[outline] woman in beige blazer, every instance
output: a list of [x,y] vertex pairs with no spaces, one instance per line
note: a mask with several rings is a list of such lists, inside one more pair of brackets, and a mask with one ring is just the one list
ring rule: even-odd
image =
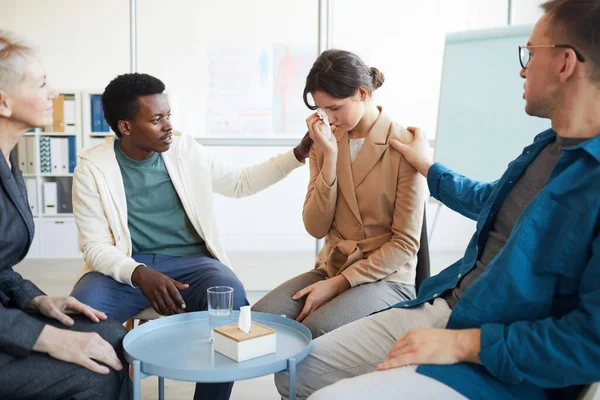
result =
[[[424,179],[399,152],[391,151],[388,144],[392,138],[409,144],[413,134],[391,120],[388,114],[372,101],[372,92],[384,83],[384,75],[374,67],[370,68],[355,54],[339,50],[327,50],[318,57],[307,77],[303,100],[309,108],[325,110],[333,133],[329,138],[319,129],[324,120],[316,113],[306,119],[310,135],[315,143],[310,152],[310,181],[303,211],[303,219],[307,231],[317,239],[325,238],[325,245],[317,256],[315,268],[284,283],[268,294],[254,306],[253,310],[286,315],[304,323],[312,332],[314,338],[341,326],[415,296],[415,273],[426,191]],[[311,105],[307,99],[310,92],[315,104]]]

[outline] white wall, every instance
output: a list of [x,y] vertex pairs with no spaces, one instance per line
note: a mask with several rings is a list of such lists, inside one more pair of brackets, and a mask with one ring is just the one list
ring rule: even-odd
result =
[[[318,0],[201,0],[173,0],[166,7],[164,0],[138,0],[138,71],[155,75],[164,81],[169,89],[174,112],[173,116],[179,129],[196,137],[219,136],[244,136],[245,124],[239,114],[269,113],[275,90],[272,79],[276,68],[273,52],[273,45],[308,46],[311,60],[316,58],[318,37]],[[232,123],[240,123],[239,128],[230,133],[224,134],[210,132],[208,117],[209,112],[227,113],[233,119]],[[256,128],[253,137],[279,136],[283,133],[279,127],[270,125],[268,116],[265,123]],[[266,88],[256,84],[259,80],[259,58],[264,49],[268,57]],[[302,88],[296,88],[291,97],[304,122],[310,111],[302,103]],[[229,95],[224,102],[215,108],[209,96],[213,95],[211,84],[226,85],[229,78],[229,87],[220,87],[216,96],[223,97]],[[307,129],[304,123],[296,123],[288,130],[287,135],[300,138]],[[296,82],[302,82],[308,70],[299,69],[296,74]]]
[[81,89],[104,88],[112,78],[119,74],[130,71],[129,40],[129,0],[54,0],[50,1],[36,0],[0,0],[0,29],[11,30],[27,38],[38,45],[46,68],[49,83],[55,87],[65,89]]
[[512,5],[512,11],[511,20],[513,24],[531,24],[536,22],[543,14],[543,10],[539,6],[546,1],[544,0],[513,0]]
[[385,84],[375,92],[375,100],[385,107],[392,117],[401,124],[421,127],[430,138],[435,138],[442,64],[446,32],[494,27],[506,25],[508,18],[507,0],[431,0],[416,2],[412,0],[371,0],[368,5],[369,18],[365,18],[365,2],[361,0],[332,0],[332,46],[358,53],[368,65],[378,67],[385,75]]

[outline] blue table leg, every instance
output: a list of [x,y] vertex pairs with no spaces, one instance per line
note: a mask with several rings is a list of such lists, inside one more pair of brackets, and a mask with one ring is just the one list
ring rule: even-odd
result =
[[289,383],[289,400],[296,400],[296,362],[295,358],[289,358],[288,361]]
[[141,362],[138,360],[134,360],[132,366],[133,364],[133,400],[140,400],[141,398]]
[[158,396],[158,400],[164,400],[164,379],[163,377],[159,377],[158,380],[159,391]]

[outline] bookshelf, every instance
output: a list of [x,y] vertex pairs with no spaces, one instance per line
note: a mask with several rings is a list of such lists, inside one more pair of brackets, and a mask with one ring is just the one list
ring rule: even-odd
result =
[[88,90],[81,93],[82,103],[82,132],[83,144],[82,148],[90,147],[103,142],[106,137],[114,135],[114,133],[108,125],[103,116],[100,99],[103,90]]
[[34,219],[36,234],[28,258],[77,258],[81,256],[78,247],[78,235],[72,211],[72,183],[73,171],[77,162],[77,152],[83,147],[82,124],[82,94],[79,90],[69,89],[58,89],[59,96],[54,100],[54,121],[52,126],[36,129],[25,134],[16,147],[16,156],[26,184],[29,202]]

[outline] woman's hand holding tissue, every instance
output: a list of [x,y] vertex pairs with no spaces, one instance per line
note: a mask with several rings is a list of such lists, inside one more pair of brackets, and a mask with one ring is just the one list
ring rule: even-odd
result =
[[331,187],[335,183],[336,175],[337,153],[338,153],[337,140],[333,134],[328,138],[321,132],[320,127],[324,122],[318,113],[314,113],[306,120],[309,131],[309,135],[314,141],[316,145],[324,154],[323,163],[321,167],[321,173],[326,184]]
[[296,321],[301,322],[312,312],[314,312],[341,293],[350,288],[350,282],[342,275],[338,275],[338,276],[312,284],[297,292],[292,298],[294,300],[298,300],[305,296],[307,296],[302,310],[296,320]]
[[323,120],[317,113],[313,113],[306,121],[309,131],[309,135],[311,139],[313,139],[316,144],[322,151],[326,157],[329,156],[333,157],[337,160],[337,141],[334,135],[332,134],[328,137],[321,132],[320,125],[324,124]]

